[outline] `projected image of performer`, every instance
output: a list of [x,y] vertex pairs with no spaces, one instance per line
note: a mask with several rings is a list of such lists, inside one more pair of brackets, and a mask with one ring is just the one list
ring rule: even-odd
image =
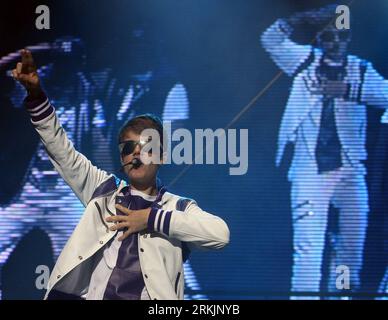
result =
[[[360,285],[359,273],[362,266],[364,242],[368,219],[368,195],[365,179],[366,170],[363,162],[367,157],[365,145],[366,138],[365,134],[367,121],[366,104],[384,108],[388,106],[388,84],[369,62],[348,53],[348,46],[351,39],[350,30],[338,30],[335,26],[335,5],[319,9],[295,14],[288,18],[279,19],[263,33],[261,39],[262,45],[279,68],[294,80],[282,120],[278,140],[278,150],[275,164],[280,165],[287,143],[294,143],[294,153],[287,177],[291,183],[291,199],[293,226],[293,245],[294,251],[292,281],[292,292],[319,292],[322,275],[321,271],[328,217],[329,205],[335,206],[339,211],[338,232],[332,240],[333,244],[327,290],[336,292],[336,266],[348,267],[350,278],[350,291],[356,291]],[[321,27],[316,38],[316,46],[299,44],[292,40],[293,30],[305,23]]]
[[[22,60],[11,73],[26,88],[28,95],[25,101],[26,110],[31,114],[31,120],[47,151],[49,159],[86,208],[82,217],[59,257],[50,278],[46,298],[55,299],[184,299],[183,263],[186,257],[187,248],[222,249],[229,241],[229,230],[225,222],[220,218],[204,211],[193,200],[174,195],[156,182],[160,159],[154,159],[152,164],[144,164],[140,161],[142,149],[147,143],[158,143],[158,151],[163,145],[163,128],[160,120],[155,116],[149,114],[137,116],[128,120],[119,132],[118,143],[122,168],[130,182],[120,179],[95,166],[83,155],[76,150],[61,124],[55,110],[41,88],[38,74],[30,51],[22,50]],[[156,141],[150,141],[140,135],[144,129],[155,129],[161,138]]]

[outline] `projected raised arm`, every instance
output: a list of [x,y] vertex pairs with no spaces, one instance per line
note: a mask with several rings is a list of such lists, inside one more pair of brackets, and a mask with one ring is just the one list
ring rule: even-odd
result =
[[272,59],[280,69],[290,76],[293,76],[300,66],[309,58],[313,48],[311,44],[305,45],[299,44],[290,38],[297,26],[306,24],[315,25],[322,25],[335,16],[335,6],[330,5],[320,9],[301,12],[296,13],[287,18],[282,18],[278,19],[268,28],[264,31],[261,37],[261,42],[263,47],[270,55]]

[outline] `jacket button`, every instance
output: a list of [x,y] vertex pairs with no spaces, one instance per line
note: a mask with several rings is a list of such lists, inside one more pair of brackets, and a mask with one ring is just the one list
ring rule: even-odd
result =
[[81,256],[78,257],[80,261],[81,260],[84,258]]
[[103,241],[98,242],[101,244],[103,244]]
[[139,251],[144,252],[144,249],[142,248],[139,249],[141,250]]
[[61,275],[57,275],[57,279],[61,278]]
[[148,275],[147,274],[143,275],[146,276],[144,277],[148,279]]

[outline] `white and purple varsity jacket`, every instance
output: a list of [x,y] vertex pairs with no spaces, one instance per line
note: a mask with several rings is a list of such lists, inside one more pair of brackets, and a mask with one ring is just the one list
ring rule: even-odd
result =
[[[85,207],[85,211],[59,257],[51,274],[45,299],[52,289],[75,296],[84,296],[88,291],[92,272],[102,257],[103,250],[117,233],[109,230],[110,223],[105,222],[105,218],[116,214],[115,198],[128,183],[96,167],[83,155],[76,150],[67,136],[56,115],[55,110],[44,93],[41,96],[34,99],[26,97],[25,106],[31,116],[31,120],[45,147],[51,162]],[[148,228],[138,234],[139,259],[145,285],[151,299],[184,299],[184,281],[183,270],[184,248],[221,249],[229,242],[229,230],[227,224],[220,218],[202,210],[194,200],[183,198],[168,192],[163,192],[157,204],[151,211],[148,222]]]

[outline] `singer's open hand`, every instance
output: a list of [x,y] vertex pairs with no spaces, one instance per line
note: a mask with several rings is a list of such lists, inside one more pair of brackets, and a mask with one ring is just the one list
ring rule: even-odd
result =
[[119,215],[113,216],[106,218],[106,222],[115,222],[116,224],[109,229],[112,231],[120,230],[126,228],[127,230],[123,234],[118,240],[122,241],[126,238],[131,234],[141,231],[147,228],[147,224],[149,215],[152,208],[143,209],[139,210],[131,210],[124,207],[116,203],[116,208],[126,215]]

